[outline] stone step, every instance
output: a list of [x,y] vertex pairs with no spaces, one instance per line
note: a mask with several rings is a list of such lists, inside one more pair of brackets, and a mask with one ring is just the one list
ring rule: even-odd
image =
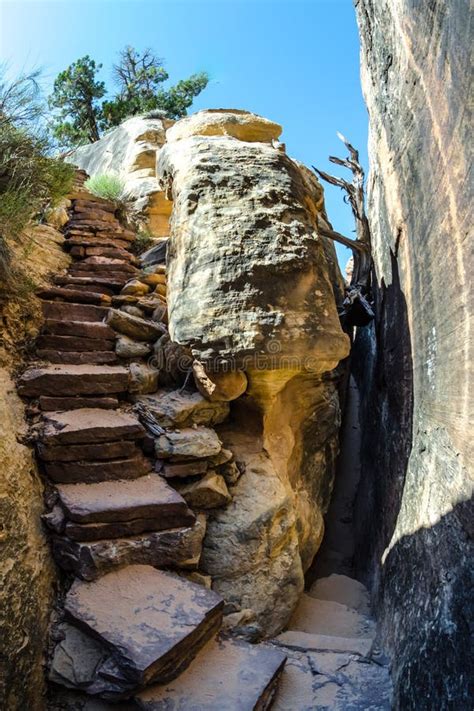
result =
[[390,711],[391,706],[392,689],[388,669],[377,662],[349,652],[336,653],[332,652],[299,651],[285,650],[288,656],[275,697],[272,711],[384,711]]
[[[171,574],[143,565],[132,565],[108,574],[94,582],[75,581],[65,598],[65,612],[70,623],[95,644],[97,651],[94,664],[89,664],[89,674],[82,674],[80,649],[85,647],[85,641],[56,647],[52,661],[50,674],[62,683],[74,688],[79,688],[109,699],[127,698],[151,683],[164,683],[176,677],[188,666],[199,651],[217,632],[221,624],[223,603],[220,597],[212,591]],[[63,668],[58,669],[60,657],[71,658],[71,674],[67,678]],[[94,653],[89,650],[88,659]]]
[[211,641],[201,650],[196,658],[186,670],[176,679],[164,685],[154,685],[136,695],[135,700],[139,708],[145,711],[163,711],[170,709],[209,711],[264,711],[270,708],[285,664],[286,656],[279,650],[267,645],[253,645],[243,641],[218,639]]
[[59,461],[64,462],[109,460],[132,456],[140,451],[137,447],[135,441],[123,439],[118,441],[78,444],[60,444],[49,446],[39,442],[37,445],[37,451],[39,458],[46,462]]
[[77,365],[52,365],[45,367],[31,368],[24,372],[18,383],[18,390],[21,395],[28,397],[36,397],[42,395],[66,396],[75,395],[100,395],[114,393],[121,393],[127,391],[129,383],[129,369],[121,366]]
[[150,474],[131,481],[126,480],[88,484],[58,485],[59,502],[67,520],[65,527],[65,534],[75,540],[88,541],[139,534],[147,531],[155,531],[192,526],[196,518],[183,499],[156,474]]
[[44,468],[48,476],[52,481],[60,483],[86,483],[112,481],[123,479],[136,479],[146,474],[152,470],[152,463],[140,451],[132,456],[126,458],[100,461],[83,461],[65,462],[57,461],[44,463]]
[[96,289],[101,288],[107,288],[114,292],[119,290],[122,287],[123,279],[122,275],[119,279],[111,279],[110,277],[84,276],[58,275],[54,279],[54,283],[69,287],[70,286],[76,288],[84,286],[93,287]]
[[116,210],[116,206],[112,203],[104,199],[96,197],[91,194],[87,199],[81,198],[73,200],[73,208],[74,212],[78,211],[97,210],[97,209],[101,210],[115,214]]
[[115,295],[115,291],[112,288],[98,284],[92,285],[94,286],[89,285],[75,284],[69,285],[65,284],[64,288],[70,291],[73,290],[84,292],[89,292],[91,291],[105,295],[111,298],[111,297]]
[[[194,525],[171,529],[133,534],[133,525],[122,524],[127,530],[127,535],[123,537],[86,541],[77,541],[68,536],[60,535],[52,535],[53,555],[58,565],[65,570],[84,580],[93,580],[113,570],[123,566],[137,563],[151,565],[158,568],[162,567],[189,570],[197,570],[202,550],[202,542],[205,531],[205,518],[199,515]],[[87,524],[89,530],[100,524]]]
[[77,234],[72,231],[68,231],[65,235],[65,240],[64,247],[67,249],[71,249],[74,247],[105,247],[123,249],[127,249],[129,246],[129,242],[121,239],[107,237],[103,237],[93,234]]
[[[114,283],[120,285],[120,290],[126,284],[130,276],[130,275],[124,272],[113,272],[106,269],[98,270],[93,272],[85,271],[77,271],[69,270],[68,275],[78,278],[88,277],[95,278],[102,280],[106,279],[110,279],[114,281]],[[116,298],[116,295],[113,296]]]
[[36,294],[38,298],[48,300],[60,299],[63,301],[69,301],[81,304],[105,305],[111,303],[111,299],[108,295],[90,290],[88,291],[83,291],[76,289],[67,289],[59,287],[52,287],[47,289],[39,290]]
[[40,409],[44,411],[58,411],[78,409],[84,408],[95,409],[99,408],[104,409],[116,409],[119,405],[119,400],[114,397],[62,397],[40,396],[39,401]]
[[106,323],[99,322],[79,321],[46,319],[41,330],[44,334],[60,336],[71,336],[82,337],[92,339],[99,339],[114,340],[116,335],[113,329],[109,327]]
[[141,438],[145,435],[145,431],[135,415],[119,411],[105,411],[101,409],[84,409],[44,414],[44,425],[41,435],[41,442],[47,446],[54,446],[59,445],[109,442],[117,440],[136,440]]
[[93,272],[98,271],[123,272],[132,275],[136,274],[139,270],[127,261],[120,259],[115,259],[97,256],[93,256],[72,264],[69,269],[70,272]]
[[115,259],[121,259],[127,261],[137,267],[138,262],[137,258],[130,252],[125,249],[121,248],[99,247],[85,247],[86,256],[100,256]]
[[81,304],[69,304],[60,302],[48,301],[43,301],[41,306],[44,318],[49,319],[72,321],[86,321],[91,322],[102,321],[107,314],[108,310],[106,307],[99,307],[91,305]]
[[68,519],[83,524],[87,523],[129,521],[138,518],[147,518],[156,517],[158,526],[157,530],[192,525],[196,519],[180,495],[169,486],[157,474],[149,474],[131,482],[127,480],[91,484],[57,485],[59,501]]
[[303,632],[295,630],[288,630],[279,634],[279,635],[271,641],[276,644],[293,650],[302,652],[309,651],[343,653],[357,654],[364,657],[369,656],[374,641],[370,638],[335,636]]
[[111,351],[84,351],[80,352],[74,351],[60,351],[48,349],[39,349],[36,354],[42,360],[51,362],[49,363],[66,365],[70,364],[75,365],[85,364],[100,365],[115,364],[119,362],[115,352]]
[[311,597],[323,600],[336,602],[347,606],[363,615],[370,616],[371,612],[370,608],[369,595],[366,587],[358,581],[345,575],[335,574],[331,574],[330,576],[318,579],[313,584],[307,593]]
[[62,335],[40,335],[35,342],[39,350],[57,350],[62,352],[75,351],[73,352],[96,351],[102,352],[109,351],[114,351],[115,347],[115,340],[110,340],[94,338],[89,338],[84,336]]
[[325,600],[316,599],[306,594],[303,594],[294,613],[288,624],[288,629],[313,634],[317,634],[335,637],[355,637],[373,639],[375,635],[375,624],[373,620],[339,603]]

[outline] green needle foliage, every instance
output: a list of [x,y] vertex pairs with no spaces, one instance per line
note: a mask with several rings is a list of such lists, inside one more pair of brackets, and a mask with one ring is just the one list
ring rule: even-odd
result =
[[49,98],[49,107],[57,112],[54,118],[53,135],[61,145],[74,145],[96,141],[100,138],[99,129],[99,124],[102,114],[101,107],[98,102],[106,93],[105,84],[96,80],[96,75],[102,66],[87,55],[72,64],[58,75],[54,83],[53,93]]
[[49,103],[51,108],[57,112],[54,117],[53,134],[62,146],[71,147],[99,140],[101,131],[115,127],[128,117],[162,110],[165,116],[175,119],[185,116],[195,97],[201,93],[208,84],[209,79],[206,73],[197,73],[169,88],[164,88],[163,84],[170,78],[162,61],[149,48],[140,53],[130,45],[120,52],[118,62],[113,67],[113,79],[117,90],[115,95],[100,102],[106,93],[105,83],[97,80],[97,75],[102,65],[96,63],[88,56],[79,59],[57,76]]

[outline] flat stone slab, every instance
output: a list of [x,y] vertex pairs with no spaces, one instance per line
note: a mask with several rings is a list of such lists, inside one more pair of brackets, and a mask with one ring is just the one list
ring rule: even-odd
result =
[[293,652],[288,649],[288,656],[271,711],[387,711],[391,709],[392,688],[388,668],[348,653],[337,653]]
[[20,378],[18,384],[18,390],[21,395],[28,397],[34,397],[42,395],[60,396],[65,395],[98,395],[123,392],[127,391],[129,380],[129,369],[121,366],[73,365],[52,365],[47,367],[29,368]]
[[50,300],[59,299],[69,302],[100,305],[104,304],[105,305],[111,303],[111,298],[103,293],[96,292],[91,289],[87,291],[83,291],[75,289],[70,289],[59,287],[52,287],[38,291],[36,295],[41,299]]
[[242,641],[224,640],[213,640],[208,643],[191,664],[177,679],[164,685],[150,687],[135,696],[135,700],[142,711],[166,711],[173,709],[208,711],[249,711],[269,709],[287,656],[278,650],[265,645],[253,645]]
[[42,335],[37,338],[36,343],[38,348],[44,350],[72,351],[76,352],[91,351],[114,351],[115,340],[90,338],[82,336],[58,335]]
[[49,319],[72,321],[102,321],[106,315],[108,310],[106,307],[97,306],[85,304],[70,304],[57,301],[43,301],[41,305],[44,318]]
[[318,579],[313,584],[307,594],[311,597],[323,600],[337,602],[357,611],[363,615],[370,616],[370,607],[369,594],[366,587],[358,581],[345,575],[335,574],[331,574],[330,576]]
[[120,538],[96,540],[89,542],[79,542],[64,536],[52,536],[53,555],[58,565],[65,570],[84,580],[93,580],[110,571],[123,566],[137,563],[161,567],[195,570],[199,563],[205,529],[205,519],[199,515],[194,525],[186,527],[156,531]]
[[222,448],[222,444],[219,439],[216,432],[212,429],[203,426],[194,428],[185,428],[178,430],[168,431],[163,434],[158,436],[155,441],[155,450],[157,457],[165,459],[173,458],[175,460],[197,459],[210,457],[218,454]]
[[311,633],[332,636],[368,638],[373,639],[375,635],[375,624],[373,620],[337,602],[315,599],[304,593],[288,625],[288,629]]
[[46,360],[53,364],[74,365],[86,364],[97,365],[114,364],[119,361],[114,351],[84,351],[80,352],[74,351],[61,351],[49,349],[38,349],[35,354],[42,360]]
[[109,650],[109,657],[96,667],[95,676],[104,677],[113,682],[116,689],[109,697],[131,696],[133,692],[154,682],[164,683],[178,676],[189,664],[206,642],[215,635],[222,621],[223,600],[214,592],[177,576],[143,565],[130,565],[92,582],[75,581],[65,598],[65,611],[68,619]]
[[40,396],[39,403],[41,410],[46,411],[56,411],[78,409],[82,408],[103,409],[114,409],[118,407],[119,403],[118,399],[114,397],[62,397]]
[[201,425],[213,425],[223,422],[229,414],[229,404],[225,402],[211,402],[205,399],[200,393],[196,392],[173,390],[166,390],[154,394],[136,397],[135,401],[143,406],[154,418],[158,424],[164,427],[189,427],[194,424]]
[[44,466],[46,473],[54,482],[63,483],[89,483],[114,481],[122,479],[136,479],[151,471],[153,465],[139,450],[135,455],[121,459],[108,460],[97,462],[93,461],[73,462],[45,462]]
[[121,439],[139,439],[145,435],[145,430],[136,417],[132,414],[119,411],[106,411],[96,408],[83,408],[85,409],[51,413],[44,416],[44,426],[41,441],[48,446],[89,443],[108,442]]
[[192,460],[194,461],[176,462],[170,463],[166,462],[160,470],[160,474],[166,478],[184,478],[198,475],[205,474],[208,468],[208,460]]
[[51,319],[45,319],[42,330],[44,334],[62,336],[72,336],[103,340],[115,340],[115,332],[106,324],[102,322],[78,321]]
[[298,651],[316,651],[347,652],[353,654],[357,654],[364,657],[369,655],[372,647],[372,640],[368,638],[333,636],[318,634],[314,634],[293,630],[288,630],[277,636],[273,641],[276,644]]
[[128,480],[90,484],[57,485],[59,500],[69,520],[83,523],[130,521],[137,518],[156,518],[157,530],[192,525],[196,518],[188,508],[183,498],[157,474],[149,474],[132,481]]
[[37,448],[38,455],[43,461],[50,462],[58,461],[63,462],[91,461],[117,459],[130,457],[136,454],[140,451],[133,440],[120,440],[122,441],[79,444],[72,444],[49,446],[38,443]]

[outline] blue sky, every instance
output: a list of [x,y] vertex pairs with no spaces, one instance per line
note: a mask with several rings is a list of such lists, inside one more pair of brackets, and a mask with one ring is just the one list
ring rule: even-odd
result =
[[[284,128],[283,137],[289,154],[307,164],[333,171],[326,156],[345,152],[335,134],[339,129],[359,148],[363,164],[367,166],[367,117],[360,90],[358,37],[352,0],[80,0],[0,0],[0,57],[9,64],[11,74],[37,67],[43,68],[45,89],[49,89],[56,74],[77,58],[87,54],[103,64],[102,79],[110,82],[110,68],[119,49],[128,44],[139,48],[152,47],[165,61],[172,82],[200,70],[209,71],[211,84],[195,102],[194,108],[217,107],[244,108],[264,115],[282,124]],[[328,213],[335,228],[351,237],[354,228],[350,210],[343,202],[341,191],[328,185],[325,189]],[[347,250],[341,247],[338,251],[342,265],[347,261]]]

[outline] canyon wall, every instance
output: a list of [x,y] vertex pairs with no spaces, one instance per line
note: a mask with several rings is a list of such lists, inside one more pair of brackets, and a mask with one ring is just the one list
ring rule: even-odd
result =
[[372,579],[378,607],[383,641],[392,657],[397,709],[468,708],[469,619],[472,615],[472,600],[469,596],[469,558],[472,554],[472,482],[467,473],[473,450],[469,434],[470,408],[469,374],[473,355],[469,339],[470,277],[471,268],[468,241],[468,207],[472,198],[472,185],[469,181],[469,113],[467,109],[470,36],[469,1],[359,0],[355,3],[361,38],[362,83],[370,119],[369,213],[374,245],[376,326],[360,330],[356,340],[354,360],[362,396],[362,479],[357,504],[359,572]]
[[1,470],[0,493],[0,627],[2,631],[0,643],[0,707],[7,709],[31,708],[36,710],[44,708],[43,656],[47,641],[49,617],[53,600],[53,585],[55,573],[47,543],[41,525],[40,516],[43,511],[43,490],[32,451],[23,441],[27,429],[24,405],[16,393],[13,373],[22,363],[26,346],[37,334],[41,318],[40,302],[33,294],[34,286],[46,283],[49,272],[67,265],[68,257],[60,249],[64,237],[51,227],[41,225],[25,231],[12,246],[12,257],[10,265],[12,283],[4,285],[5,293],[0,303],[0,423],[0,454]]

